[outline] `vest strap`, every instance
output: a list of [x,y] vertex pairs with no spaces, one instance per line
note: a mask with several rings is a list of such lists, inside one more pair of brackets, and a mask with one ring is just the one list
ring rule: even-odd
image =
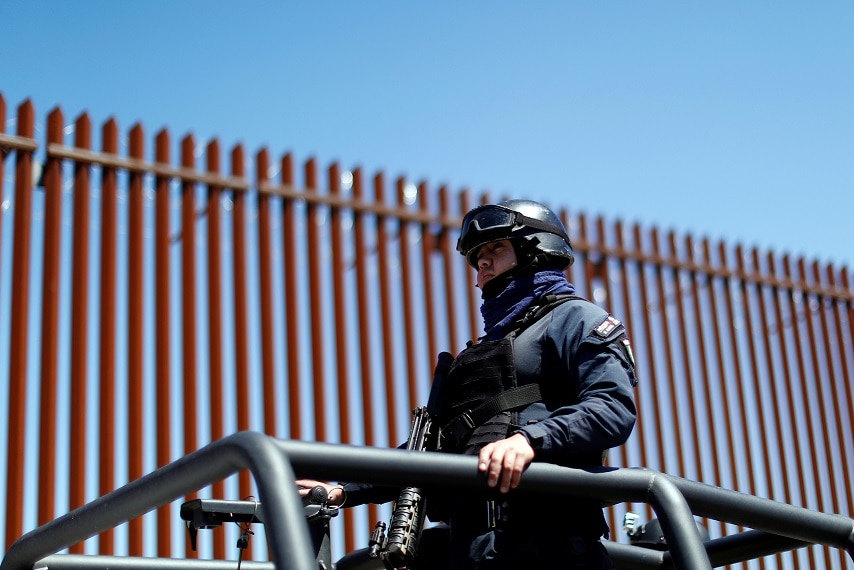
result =
[[455,441],[459,442],[469,434],[474,427],[480,425],[501,412],[528,405],[542,400],[539,384],[535,383],[506,390],[489,398],[474,409],[464,412],[444,426],[441,431],[444,438],[448,437]]

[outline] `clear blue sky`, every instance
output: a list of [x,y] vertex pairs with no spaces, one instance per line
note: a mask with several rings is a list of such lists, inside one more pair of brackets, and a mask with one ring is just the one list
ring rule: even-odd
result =
[[14,118],[16,104],[31,96],[41,121],[55,105],[61,105],[68,123],[87,110],[97,132],[104,120],[115,116],[123,133],[139,120],[150,138],[167,126],[176,145],[189,132],[201,143],[216,136],[226,150],[241,142],[250,156],[264,146],[276,157],[291,150],[300,161],[314,155],[324,166],[334,161],[430,184],[542,199],[552,205],[680,232],[854,267],[850,224],[854,207],[854,2],[838,0],[818,3],[783,1],[648,2],[628,1],[449,2],[125,1],[0,0],[0,86]]

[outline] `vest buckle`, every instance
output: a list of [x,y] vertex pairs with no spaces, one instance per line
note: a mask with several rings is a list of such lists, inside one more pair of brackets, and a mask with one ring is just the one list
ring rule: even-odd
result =
[[474,420],[470,414],[471,410],[468,410],[455,418],[440,430],[442,441],[450,441],[455,448],[464,440],[476,426]]

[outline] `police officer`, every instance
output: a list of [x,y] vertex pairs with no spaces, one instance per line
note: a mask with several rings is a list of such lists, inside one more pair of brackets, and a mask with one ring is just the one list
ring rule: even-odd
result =
[[[530,200],[512,200],[473,208],[463,219],[457,249],[477,272],[476,283],[481,292],[485,336],[459,353],[445,373],[439,398],[440,451],[475,455],[492,491],[488,496],[466,499],[454,496],[440,516],[450,524],[450,567],[464,569],[567,568],[610,568],[610,562],[600,538],[609,531],[599,501],[593,500],[513,495],[525,469],[533,460],[580,468],[602,466],[607,450],[625,443],[637,418],[632,389],[636,383],[630,346],[622,323],[594,304],[577,296],[563,271],[574,261],[571,244],[562,221],[546,206]],[[331,501],[353,505],[380,499],[379,490],[350,484],[329,488]],[[301,482],[306,489],[317,482]]]

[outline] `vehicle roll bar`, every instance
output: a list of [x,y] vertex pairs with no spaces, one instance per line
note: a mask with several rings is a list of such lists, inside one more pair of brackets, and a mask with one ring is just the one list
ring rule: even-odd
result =
[[[484,491],[486,478],[478,472],[476,457],[337,444],[284,440],[252,432],[239,432],[202,448],[25,534],[11,545],[0,564],[0,570],[29,570],[41,559],[223,479],[242,469],[248,469],[254,478],[265,515],[264,525],[270,554],[278,569],[314,570],[317,566],[301,501],[291,482],[299,477],[427,488]],[[854,520],[840,515],[829,515],[638,468],[603,468],[586,470],[536,463],[529,467],[516,492],[521,494],[533,492],[569,497],[599,497],[603,503],[640,502],[649,504],[657,515],[669,551],[663,552],[606,542],[610,555],[630,567],[704,569],[749,552],[773,553],[817,543],[843,548],[854,559]],[[703,543],[693,518],[695,514],[757,529]],[[150,568],[130,560],[128,568]]]

